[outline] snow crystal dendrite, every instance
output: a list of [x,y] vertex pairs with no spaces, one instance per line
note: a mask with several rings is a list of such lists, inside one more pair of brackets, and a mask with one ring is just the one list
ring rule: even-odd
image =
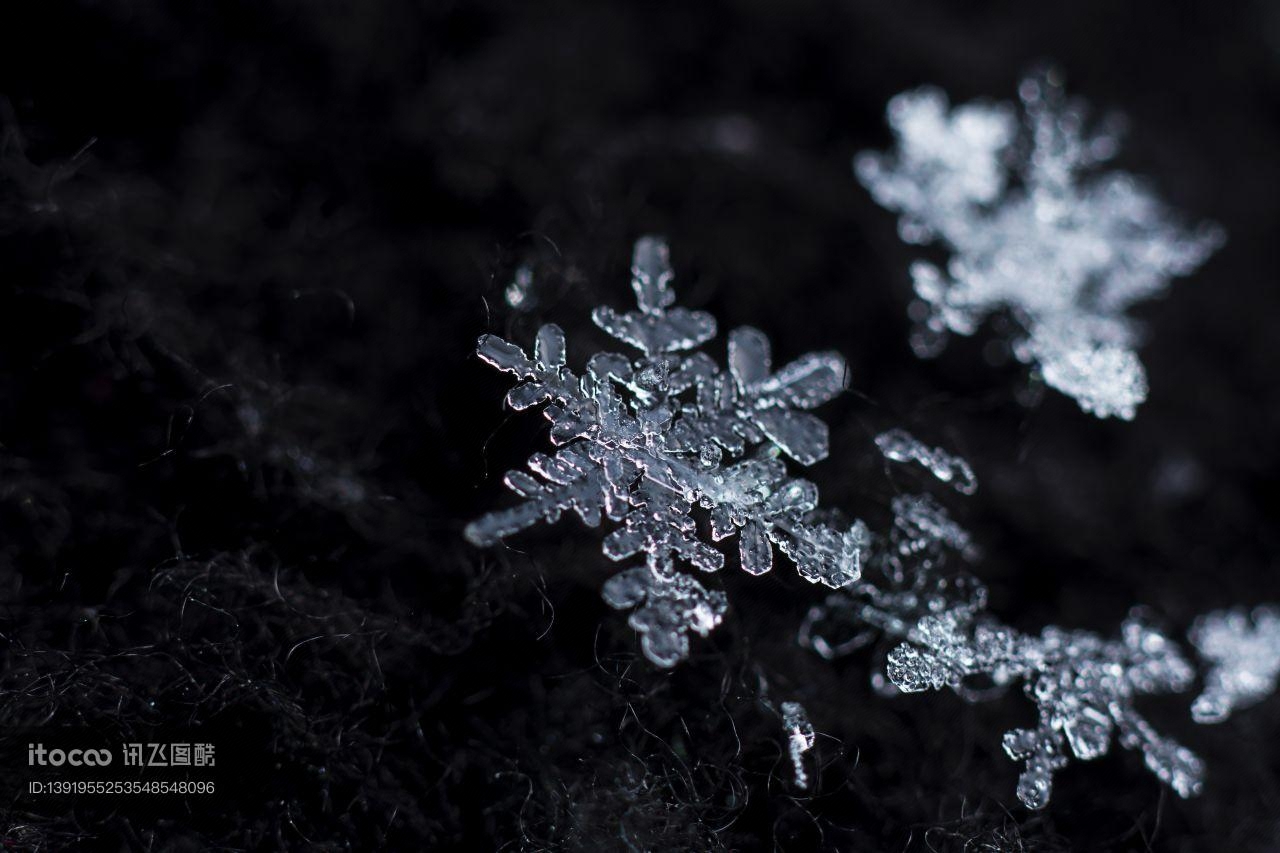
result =
[[898,145],[891,154],[863,152],[855,160],[856,173],[878,203],[901,214],[899,233],[908,243],[941,243],[953,253],[945,272],[924,260],[912,264],[911,273],[925,316],[911,343],[919,355],[937,354],[950,332],[969,336],[993,312],[1007,309],[1023,328],[1012,349],[1019,360],[1036,366],[1045,383],[1072,397],[1090,414],[1131,419],[1147,395],[1147,379],[1135,351],[1137,329],[1125,312],[1132,304],[1162,294],[1171,278],[1192,273],[1223,240],[1222,230],[1208,225],[1190,233],[1177,226],[1155,196],[1130,175],[1120,171],[1098,173],[1093,169],[1115,155],[1119,140],[1113,126],[1087,133],[1084,107],[1065,100],[1054,73],[1024,79],[1019,92],[1026,115],[1021,139],[1015,110],[1008,104],[977,102],[951,108],[943,91],[928,87],[900,94],[889,103],[888,119]]
[[676,574],[668,579],[657,576],[644,565],[622,571],[605,583],[602,594],[607,604],[616,609],[634,608],[627,622],[641,635],[643,652],[652,661],[662,666],[672,666],[688,655],[690,631],[706,637],[720,622],[727,608],[727,598],[722,591],[706,589],[689,575]]
[[744,326],[729,333],[727,371],[697,349],[716,335],[716,320],[706,313],[676,306],[667,246],[652,236],[636,242],[631,279],[639,310],[620,312],[601,306],[591,314],[597,327],[640,353],[596,352],[579,375],[567,366],[565,336],[558,326],[547,324],[537,332],[533,355],[494,335],[481,336],[476,351],[485,362],[522,380],[507,394],[506,403],[518,411],[543,403],[555,451],[530,456],[527,471],[509,471],[504,481],[524,502],[473,521],[464,532],[474,544],[486,546],[540,522],[554,522],[568,509],[592,527],[607,519],[614,528],[604,539],[603,552],[614,561],[645,554],[644,566],[624,572],[605,586],[605,600],[616,609],[638,607],[628,621],[642,634],[645,654],[658,665],[670,666],[688,654],[688,632],[706,635],[724,616],[725,598],[676,568],[683,563],[707,573],[722,568],[725,556],[702,537],[692,511],[706,511],[712,543],[737,534],[741,567],[754,576],[771,570],[774,545],[793,562],[802,578],[837,588],[857,580],[869,536],[862,522],[839,528],[817,514],[818,492],[814,483],[790,475],[784,457],[806,466],[827,457],[827,425],[807,411],[837,396],[845,386],[845,362],[834,351],[807,355],[775,371],[768,339],[758,330]]

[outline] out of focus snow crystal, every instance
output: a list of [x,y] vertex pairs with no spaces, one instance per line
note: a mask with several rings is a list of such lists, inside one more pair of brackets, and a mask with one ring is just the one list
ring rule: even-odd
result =
[[516,269],[513,279],[504,290],[504,298],[506,302],[512,309],[524,311],[530,309],[535,301],[533,295],[533,272],[531,266],[523,265]]
[[725,598],[676,568],[682,562],[706,573],[721,569],[725,555],[702,538],[691,512],[695,506],[708,511],[710,539],[715,542],[737,534],[742,569],[755,576],[771,570],[774,545],[795,564],[802,578],[837,588],[858,579],[869,534],[861,523],[839,528],[815,514],[819,494],[814,483],[790,476],[784,457],[806,466],[827,457],[827,425],[806,411],[832,399],[845,388],[845,362],[836,352],[812,353],[774,371],[768,338],[755,328],[743,327],[729,333],[727,371],[697,349],[716,335],[716,320],[706,313],[675,307],[667,246],[655,237],[636,242],[631,275],[639,310],[620,313],[605,307],[595,309],[591,319],[608,334],[640,352],[636,357],[607,351],[592,355],[582,375],[566,366],[565,337],[559,326],[545,325],[537,333],[533,355],[493,335],[481,336],[476,350],[484,361],[522,380],[507,396],[507,405],[518,410],[544,403],[555,452],[531,456],[527,471],[509,471],[504,482],[524,500],[515,507],[487,515],[465,528],[469,540],[485,546],[539,522],[554,522],[568,509],[592,527],[607,519],[615,528],[604,540],[604,554],[617,561],[644,554],[644,566],[624,572],[605,586],[605,600],[616,608],[637,608],[629,623],[643,634],[645,654],[655,663],[669,667],[688,654],[688,632],[706,635],[723,618]]
[[1207,224],[1190,233],[1177,225],[1152,193],[1125,171],[1097,172],[1094,168],[1114,156],[1119,140],[1114,125],[1087,132],[1085,107],[1065,99],[1053,72],[1024,79],[1019,92],[1025,115],[1020,129],[1016,110],[1009,104],[977,102],[951,108],[943,91],[926,87],[896,96],[886,111],[898,145],[890,154],[863,152],[855,160],[856,174],[880,205],[901,213],[899,232],[907,243],[940,243],[953,253],[945,271],[923,260],[912,264],[911,275],[925,315],[911,342],[918,355],[935,355],[945,345],[947,333],[972,334],[991,313],[1007,309],[1023,328],[1012,349],[1019,360],[1036,366],[1045,383],[1076,399],[1082,409],[1097,416],[1131,419],[1148,392],[1146,375],[1136,353],[1137,329],[1125,312],[1134,303],[1162,294],[1171,278],[1191,273],[1223,242],[1223,231]]

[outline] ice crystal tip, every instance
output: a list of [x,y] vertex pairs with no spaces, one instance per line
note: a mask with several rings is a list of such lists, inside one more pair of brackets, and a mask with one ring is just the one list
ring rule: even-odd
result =
[[971,335],[990,314],[1007,310],[1022,328],[1013,350],[1020,360],[1035,365],[1046,384],[1076,399],[1084,410],[1096,416],[1131,419],[1147,395],[1147,381],[1136,353],[1137,329],[1125,312],[1132,304],[1162,294],[1171,278],[1192,273],[1224,240],[1224,231],[1213,224],[1186,231],[1143,184],[1123,172],[1100,172],[1095,168],[1118,150],[1118,133],[1113,123],[1088,132],[1084,106],[1064,98],[1055,72],[1024,79],[1020,89],[1024,146],[1019,146],[1018,114],[1011,105],[980,102],[951,107],[942,91],[926,87],[893,98],[886,113],[897,144],[890,154],[864,152],[855,159],[856,174],[879,204],[900,214],[900,234],[909,243],[940,242],[953,254],[945,272],[927,263],[914,263],[910,273],[926,314],[912,340],[919,354],[936,355],[948,333]]
[[[539,405],[551,425],[552,452],[532,454],[526,469],[507,473],[505,483],[523,502],[474,521],[463,532],[472,543],[486,547],[538,523],[552,523],[570,511],[590,526],[609,525],[602,550],[612,561],[643,556],[643,566],[622,572],[605,586],[605,599],[616,608],[635,608],[628,621],[641,633],[645,654],[660,666],[670,666],[688,653],[688,633],[704,635],[720,622],[726,607],[722,592],[710,592],[678,571],[681,564],[709,573],[724,566],[724,554],[712,544],[737,534],[740,566],[754,576],[772,570],[775,545],[805,579],[837,587],[857,581],[870,537],[861,523],[838,529],[819,518],[816,485],[789,473],[781,455],[807,466],[828,456],[829,436],[826,424],[808,411],[838,396],[846,386],[846,364],[836,352],[815,352],[775,369],[768,337],[747,326],[729,333],[727,369],[696,349],[717,333],[714,317],[675,305],[672,270],[665,242],[646,236],[635,244],[630,276],[639,310],[620,312],[601,306],[591,316],[599,328],[639,353],[596,352],[580,374],[567,365],[565,333],[556,325],[544,325],[536,335],[532,352],[492,334],[480,337],[476,352],[484,362],[519,379],[505,398],[508,406],[519,411]],[[709,513],[710,543],[700,534],[693,510]]]
[[634,246],[632,266],[632,282],[639,308],[647,313],[658,313],[675,302],[675,295],[669,284],[673,277],[669,259],[669,252],[666,241],[652,235],[639,238]]

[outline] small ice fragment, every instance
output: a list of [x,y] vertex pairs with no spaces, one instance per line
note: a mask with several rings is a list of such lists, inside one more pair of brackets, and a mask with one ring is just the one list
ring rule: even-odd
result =
[[814,747],[815,739],[815,732],[802,705],[797,702],[783,702],[781,706],[784,728],[788,738],[788,748],[794,771],[797,786],[802,789],[809,788],[809,779],[803,763],[803,755]]

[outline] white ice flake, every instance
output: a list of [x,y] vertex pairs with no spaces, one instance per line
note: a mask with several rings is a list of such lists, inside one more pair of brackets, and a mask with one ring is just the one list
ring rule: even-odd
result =
[[[741,567],[754,576],[772,569],[775,544],[806,580],[838,588],[858,579],[869,536],[861,522],[837,528],[815,514],[819,498],[815,484],[792,476],[783,457],[805,466],[827,457],[828,427],[807,411],[835,397],[845,388],[845,361],[835,352],[812,353],[775,370],[768,339],[758,330],[744,326],[729,333],[727,371],[696,349],[716,335],[716,322],[709,314],[676,306],[667,246],[655,237],[636,242],[631,276],[639,310],[620,312],[602,306],[591,319],[608,334],[639,351],[638,357],[605,351],[591,356],[582,375],[567,367],[564,333],[554,324],[540,328],[532,354],[494,335],[481,336],[476,351],[484,361],[522,380],[507,396],[507,404],[517,411],[539,405],[551,425],[552,454],[534,453],[527,469],[507,473],[505,484],[525,500],[512,508],[488,514],[467,526],[465,535],[476,545],[489,545],[540,522],[553,522],[569,510],[593,527],[607,520],[613,529],[604,539],[604,553],[614,561],[644,554],[646,576],[627,571],[606,588],[606,601],[618,608],[642,606],[629,620],[644,636],[643,649],[653,662],[669,667],[688,654],[687,632],[704,635],[721,620],[724,598],[676,569],[681,562],[708,573],[722,568],[725,555],[711,544],[737,534]],[[710,543],[700,535],[694,509],[707,512]]]
[[668,579],[660,578],[643,565],[622,571],[605,583],[602,594],[607,604],[616,609],[635,608],[627,621],[640,634],[645,655],[660,666],[672,666],[687,656],[689,651],[688,634],[692,632],[705,637],[720,623],[727,608],[727,599],[723,592],[705,588],[689,575],[677,574]]
[[865,576],[809,611],[798,640],[825,658],[844,656],[882,636],[903,641],[889,653],[886,670],[888,683],[907,693],[947,688],[970,702],[994,699],[1019,682],[1039,710],[1036,727],[1010,731],[1004,738],[1005,753],[1025,764],[1016,790],[1026,807],[1040,809],[1049,803],[1054,773],[1074,759],[1092,761],[1108,752],[1113,741],[1141,753],[1148,768],[1183,797],[1195,795],[1202,785],[1203,765],[1191,751],[1158,733],[1135,709],[1136,696],[1186,691],[1195,673],[1176,645],[1135,616],[1125,621],[1118,640],[1052,626],[1032,636],[1003,625],[987,610],[986,588],[966,574],[946,571],[950,555],[972,556],[974,549],[967,532],[933,499],[923,495],[898,495],[893,501],[894,521],[887,534],[874,540]]
[[927,315],[912,339],[918,355],[937,354],[950,332],[969,336],[992,313],[1006,309],[1022,327],[1012,351],[1022,361],[1036,366],[1045,383],[1076,399],[1085,412],[1131,419],[1148,392],[1146,374],[1134,350],[1139,334],[1126,312],[1130,305],[1162,294],[1171,278],[1190,274],[1224,241],[1221,229],[1207,224],[1190,233],[1177,225],[1155,196],[1134,177],[1121,171],[1100,172],[1095,168],[1115,154],[1119,140],[1114,126],[1087,132],[1085,108],[1065,99],[1052,72],[1024,79],[1019,92],[1025,116],[1020,136],[1016,111],[1009,105],[977,102],[951,108],[944,93],[931,87],[904,93],[891,100],[887,116],[898,146],[889,154],[862,152],[855,160],[855,172],[880,205],[900,213],[900,234],[908,243],[939,243],[952,252],[946,271],[920,260],[910,268],[915,288]]

